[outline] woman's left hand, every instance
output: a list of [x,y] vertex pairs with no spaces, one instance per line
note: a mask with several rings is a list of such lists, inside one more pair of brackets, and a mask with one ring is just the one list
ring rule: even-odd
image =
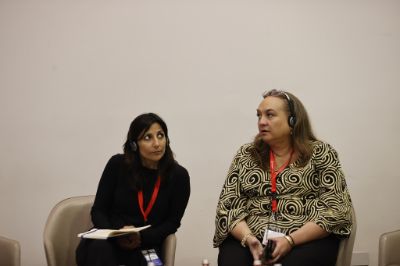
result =
[[273,241],[275,241],[275,248],[272,254],[272,259],[266,261],[267,265],[273,264],[275,263],[281,259],[287,254],[291,251],[292,247],[288,241],[285,237],[276,237],[278,238],[273,238]]

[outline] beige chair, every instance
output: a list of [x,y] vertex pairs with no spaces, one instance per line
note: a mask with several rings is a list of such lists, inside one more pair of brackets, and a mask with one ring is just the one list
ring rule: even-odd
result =
[[352,231],[349,237],[349,238],[341,240],[339,247],[338,254],[336,262],[336,266],[350,266],[352,257],[353,249],[356,233],[357,227],[356,220],[356,216],[354,208],[352,210],[352,220],[353,224]]
[[175,259],[176,245],[177,241],[176,236],[175,234],[171,234],[167,236],[163,243],[162,250],[164,266],[174,266]]
[[379,266],[400,266],[400,230],[384,233],[380,236],[379,243]]
[[20,245],[18,241],[1,236],[0,237],[0,265],[3,266],[20,266],[20,261],[21,256]]
[[[56,204],[50,213],[45,226],[44,233],[44,245],[48,266],[67,266],[76,265],[75,260],[75,250],[80,240],[77,236],[77,234],[88,230],[93,226],[91,221],[90,212],[94,200],[94,196],[80,196],[68,198]],[[176,238],[175,233],[167,237],[163,244],[162,251],[164,255],[163,257],[165,266],[174,266],[176,243]]]

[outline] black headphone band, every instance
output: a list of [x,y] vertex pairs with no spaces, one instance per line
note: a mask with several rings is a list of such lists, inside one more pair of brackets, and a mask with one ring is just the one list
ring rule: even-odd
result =
[[293,128],[296,122],[296,116],[294,110],[294,105],[292,100],[288,94],[286,92],[282,91],[281,92],[285,97],[288,103],[289,109],[289,115],[288,120],[289,126]]
[[283,96],[286,100],[288,104],[289,110],[288,123],[291,128],[295,128],[294,127],[296,123],[296,116],[294,107],[294,103],[288,93],[282,90],[278,90],[274,89],[263,93],[262,95],[264,99],[269,96],[275,96],[275,97],[284,95]]
[[288,103],[290,115],[293,116],[294,114],[294,108],[293,103],[290,97],[286,92],[282,91],[281,91],[282,93],[285,97]]

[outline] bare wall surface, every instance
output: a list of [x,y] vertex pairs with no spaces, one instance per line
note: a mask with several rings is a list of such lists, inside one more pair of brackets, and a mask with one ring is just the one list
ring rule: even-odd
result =
[[377,265],[378,238],[380,233],[400,228],[399,197],[397,191],[400,183],[398,171],[400,142],[397,136],[400,129],[399,113],[400,61],[400,1],[209,1],[131,1],[85,0],[81,1],[19,0],[0,0],[0,211],[0,234],[20,241],[22,249],[22,265],[45,265],[42,237],[44,225],[51,208],[63,198],[78,195],[94,194],[103,168],[110,156],[120,152],[131,120],[138,114],[150,111],[159,113],[169,125],[171,142],[177,160],[190,171],[193,194],[178,234],[176,266],[199,265],[202,258],[208,258],[216,266],[217,250],[212,248],[215,207],[224,179],[232,158],[241,144],[251,141],[256,132],[256,108],[265,89],[284,88],[296,94],[305,103],[318,137],[329,142],[338,150],[358,217],[358,228],[355,251],[369,253],[371,265]]

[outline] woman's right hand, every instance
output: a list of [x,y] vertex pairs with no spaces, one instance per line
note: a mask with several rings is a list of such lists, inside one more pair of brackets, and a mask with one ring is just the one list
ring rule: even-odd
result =
[[140,247],[141,243],[141,240],[139,232],[134,232],[134,233],[123,236],[117,238],[117,242],[121,248],[129,250],[132,250],[137,248]]
[[263,247],[261,243],[255,236],[252,235],[247,238],[246,243],[249,248],[251,253],[252,253],[253,257],[254,260],[258,260],[260,259],[263,252]]
[[[141,237],[139,232],[136,232],[123,236],[117,238],[117,242],[120,247],[124,249],[131,250],[138,248],[141,244]],[[133,226],[125,226],[120,229],[132,228],[136,228]]]

